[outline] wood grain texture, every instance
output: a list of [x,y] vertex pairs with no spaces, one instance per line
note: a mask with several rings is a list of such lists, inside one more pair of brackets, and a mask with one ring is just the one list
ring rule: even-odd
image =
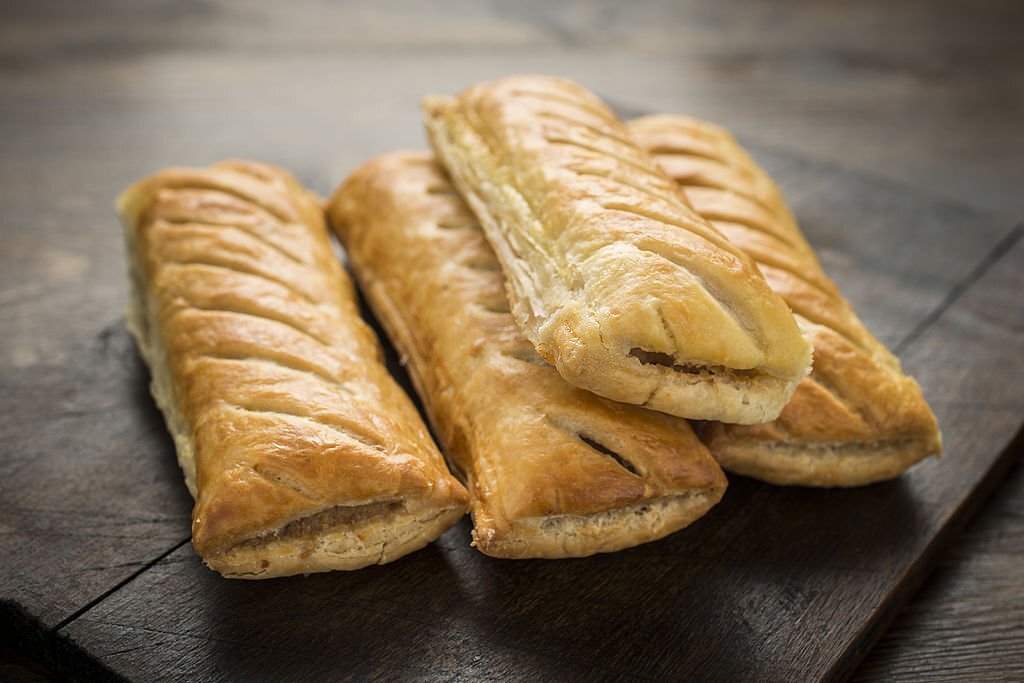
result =
[[[1024,290],[1024,226],[1017,226],[1000,242],[987,267],[968,287],[953,289],[940,314],[925,328],[915,332],[902,355],[905,369],[920,380],[943,428],[946,456],[929,472],[944,485],[931,488],[922,500],[956,502],[956,509],[946,509],[944,530],[908,571],[934,560],[939,548],[957,534],[980,504],[980,499],[965,497],[954,481],[961,480],[978,464],[964,461],[976,458],[979,437],[995,427],[1006,435],[1004,456],[979,481],[979,487],[991,489],[1020,458],[1020,425],[1011,427],[1024,412],[1024,385],[1020,381],[1004,382],[1001,377],[1020,377],[1024,369],[1024,360],[1019,347],[1024,324],[1024,312],[1019,293]],[[1004,607],[993,624],[1000,629],[1004,618],[1012,622],[1018,613],[1016,606]],[[1019,574],[1006,576],[1018,595],[1024,596],[1024,585]],[[1013,644],[1008,651],[1019,649],[1021,630],[1010,627]],[[922,579],[910,577],[902,589],[912,594]],[[923,482],[920,469],[903,478],[913,485]],[[1001,670],[1009,675],[1021,669],[1012,659]],[[885,627],[896,614],[881,615],[876,627]],[[945,651],[941,647],[931,650],[934,658],[946,659]],[[907,597],[896,594],[892,601]],[[863,643],[874,641],[870,634]],[[964,454],[956,458],[948,457],[955,453]],[[963,622],[953,628],[964,629]]]
[[0,432],[5,451],[0,466],[3,493],[0,497],[0,516],[4,532],[0,537],[4,566],[0,582],[2,599],[21,605],[46,627],[54,627],[86,604],[141,569],[158,554],[188,539],[191,499],[180,483],[174,453],[161,417],[148,395],[148,375],[119,319],[100,326],[95,337],[84,340],[72,351],[78,361],[58,368],[27,369],[3,380],[0,389]]
[[[227,602],[196,596],[191,627],[167,612],[178,599],[173,593],[152,594],[152,617],[123,601],[109,606],[110,627],[82,621],[127,590],[171,585],[165,564],[192,562],[186,543],[190,502],[176,470],[172,449],[145,389],[146,376],[119,324],[126,288],[111,199],[127,182],[168,163],[203,165],[224,157],[253,157],[284,165],[323,193],[366,156],[404,146],[423,146],[416,101],[425,92],[455,92],[471,82],[515,71],[555,72],[579,80],[608,98],[650,111],[685,111],[729,125],[782,184],[826,267],[884,342],[903,347],[915,372],[934,355],[950,366],[925,384],[926,394],[947,402],[940,419],[968,420],[971,428],[946,444],[962,454],[926,464],[890,489],[843,501],[864,525],[876,518],[861,509],[891,495],[882,539],[855,532],[850,567],[896,563],[918,533],[927,533],[946,492],[917,479],[934,467],[967,485],[970,475],[947,462],[979,467],[1015,415],[984,409],[996,401],[1015,401],[1013,369],[992,356],[968,391],[956,393],[975,348],[948,335],[995,334],[995,349],[1019,348],[1020,327],[992,331],[989,318],[1006,321],[1006,308],[966,314],[954,329],[942,322],[1005,254],[997,247],[1013,223],[966,207],[965,203],[1021,215],[1024,143],[1018,132],[1024,106],[1022,4],[1008,0],[936,5],[926,2],[805,3],[596,2],[483,4],[460,0],[424,7],[411,0],[380,7],[357,3],[232,3],[36,2],[13,0],[0,7],[0,232],[0,390],[0,613],[9,625],[35,619],[30,636],[44,641],[65,668],[98,666],[75,646],[52,637],[52,628],[66,621],[77,644],[96,643],[126,672],[133,654],[115,655],[105,636],[147,643],[142,627],[173,631],[133,657],[176,662],[160,648],[181,653],[182,667],[199,666],[187,640]],[[472,570],[459,583],[485,582],[471,608],[487,610],[483,597],[537,587],[511,625],[496,624],[490,658],[474,663],[482,634],[459,636],[467,646],[416,650],[446,672],[576,671],[615,678],[617,664],[648,656],[635,672],[678,671],[681,643],[664,636],[693,626],[677,615],[697,568],[678,569],[665,563],[691,550],[706,569],[709,532],[697,527],[637,572],[668,595],[664,606],[643,590],[636,605],[611,574],[586,569],[590,602],[562,614],[539,603],[560,588],[574,599],[579,586],[551,573]],[[806,587],[779,557],[765,564],[752,548],[736,554],[737,565],[706,584],[725,595],[706,603],[737,636],[736,668],[784,650],[811,655],[817,644],[768,629],[836,611],[829,579],[844,542],[832,528],[820,549],[807,538],[793,552],[813,575]],[[930,656],[928,672],[940,673],[977,652],[956,600],[974,600],[972,628],[1004,629],[1016,576],[985,554],[967,572],[987,579],[923,594],[912,627],[946,635],[932,645],[916,639],[864,674],[906,673]],[[741,479],[732,485],[729,513],[740,518],[748,502],[777,521],[770,494]],[[992,642],[999,674],[1013,671],[1024,630],[1011,626]],[[793,532],[824,532],[810,512],[840,501],[815,502],[797,495],[783,509],[798,512]],[[399,650],[422,626],[382,614],[373,633],[396,638],[387,651]],[[736,545],[757,528],[708,521],[719,544]],[[207,644],[209,670],[226,678],[234,646]],[[385,647],[343,630],[344,652],[383,655]],[[559,630],[552,650],[530,632],[543,616],[552,616]],[[1010,513],[999,514],[995,530],[1019,553]],[[345,601],[353,579],[326,579],[327,591]],[[654,602],[635,633],[620,616]],[[431,602],[435,620],[447,638],[456,618]],[[347,623],[343,608],[335,604],[324,619],[334,630]],[[490,627],[512,603],[509,596],[494,615],[473,624]],[[859,571],[849,583],[873,586],[878,577]],[[688,651],[687,662],[708,664],[712,653]],[[575,633],[595,613],[593,632]],[[790,536],[778,529],[767,535],[779,543]],[[619,572],[643,564],[625,557]],[[412,585],[430,597],[421,577]]]
[[[131,60],[136,67],[155,60],[168,64],[179,58],[217,57],[217,71],[230,70],[231,55],[257,61],[297,61],[336,61],[333,80],[352,94],[350,114],[358,118],[406,98],[407,83],[437,92],[453,92],[471,81],[515,71],[557,72],[595,86],[604,81],[603,93],[642,103],[651,111],[685,111],[754,135],[765,142],[845,164],[990,209],[1021,215],[1024,199],[1017,190],[1024,179],[1024,146],[1017,124],[1024,113],[1024,44],[1018,39],[1024,23],[1024,6],[1014,0],[937,4],[924,0],[840,2],[730,0],[709,4],[695,0],[598,1],[482,3],[471,0],[443,0],[425,8],[414,0],[374,4],[305,0],[285,6],[268,0],[249,2],[141,3],[119,0],[82,3],[9,0],[0,27],[0,68],[37,77],[76,64],[74,71]],[[274,107],[308,101],[309,97],[288,98],[289,83],[278,82]],[[246,128],[262,126],[263,112],[253,111],[235,135],[243,142]],[[182,104],[200,94],[184,78]],[[362,87],[380,73],[389,75],[369,90]],[[189,73],[166,69],[161,78],[179,78]],[[315,94],[336,95],[321,87]]]
[[854,677],[856,681],[889,680],[911,681],[958,680],[972,681],[1003,680],[1024,669],[1024,641],[1020,635],[1024,627],[1024,581],[1021,577],[1021,568],[1024,564],[1024,468],[1019,465],[1024,440],[1019,434],[1014,446],[1018,461],[1007,481],[968,527],[960,540],[944,553],[935,572],[920,591],[895,620],[878,644],[867,656]]

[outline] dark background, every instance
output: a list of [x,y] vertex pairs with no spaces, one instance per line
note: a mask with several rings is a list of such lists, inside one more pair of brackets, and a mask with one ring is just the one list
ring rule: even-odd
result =
[[[99,321],[116,320],[125,301],[120,253],[111,254],[112,198],[128,182],[165,164],[207,164],[224,157],[251,157],[282,164],[323,193],[363,158],[395,148],[424,146],[416,104],[423,93],[453,93],[472,82],[512,72],[547,72],[579,80],[628,112],[676,111],[706,117],[732,128],[747,142],[884,180],[957,206],[1004,216],[1007,226],[1024,218],[1024,4],[1017,0],[950,3],[877,1],[777,2],[387,2],[23,2],[4,0],[0,13],[0,377],[66,365]],[[946,550],[935,572],[863,662],[858,678],[1020,678],[1024,670],[1024,478],[1018,466],[958,541]],[[10,646],[0,653],[0,677],[49,675]],[[333,136],[309,135],[308,130],[332,130]]]

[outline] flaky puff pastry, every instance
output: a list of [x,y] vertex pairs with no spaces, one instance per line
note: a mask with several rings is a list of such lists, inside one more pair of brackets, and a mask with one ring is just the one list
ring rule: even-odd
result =
[[787,302],[814,344],[814,372],[802,382],[777,420],[763,425],[745,426],[711,423],[701,434],[714,455],[728,469],[773,483],[815,486],[855,486],[895,477],[917,461],[942,449],[937,423],[916,382],[901,371],[898,360],[867,330],[833,282],[826,276],[772,179],[760,169],[725,129],[683,116],[662,115],[640,118],[630,123],[631,134],[654,155],[666,172],[682,186],[694,208],[755,259],[771,287]]
[[768,286],[751,260],[691,209],[678,187],[630,137],[624,125],[600,99],[575,83],[550,77],[516,76],[472,87],[455,98],[429,98],[423,102],[427,127],[434,150],[479,219],[508,279],[512,312],[523,333],[568,382],[609,398],[685,417],[754,424],[775,418],[809,368],[812,349],[784,303]]
[[509,312],[501,270],[474,217],[429,154],[401,151],[367,162],[335,192],[327,207],[330,223],[342,239],[363,292],[405,360],[444,451],[469,481],[475,546],[488,555],[510,558],[560,558],[614,551],[663,537],[700,517],[722,497],[726,484],[724,475],[684,420],[604,399],[568,384],[539,356],[517,328]]
[[469,494],[450,474],[413,405],[383,367],[376,338],[359,317],[353,288],[331,249],[321,209],[314,198],[284,171],[261,163],[227,162],[205,169],[172,168],[157,173],[124,191],[117,206],[127,233],[133,298],[127,320],[152,374],[152,390],[174,439],[186,482],[195,499],[192,528],[194,547],[210,567],[229,577],[258,578],[359,567],[389,561],[423,546],[463,516]]

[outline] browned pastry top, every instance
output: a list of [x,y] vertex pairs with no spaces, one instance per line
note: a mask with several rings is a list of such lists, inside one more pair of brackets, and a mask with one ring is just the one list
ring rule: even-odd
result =
[[379,506],[406,499],[424,507],[464,509],[467,493],[450,474],[412,404],[384,369],[375,337],[359,317],[352,285],[331,249],[321,211],[315,199],[282,170],[258,163],[225,162],[206,169],[168,168],[132,186],[118,202],[128,234],[137,296],[130,320],[154,374],[154,389],[175,437],[188,485],[196,498],[192,536],[197,551],[206,558],[245,544],[258,544],[281,536],[309,534],[351,518],[371,519]]
[[[640,118],[630,123],[630,132],[684,189],[692,205],[734,243],[753,257],[770,285],[787,302],[814,344],[814,367],[776,421],[757,426],[715,425],[707,431],[708,444],[717,456],[726,451],[725,465],[758,476],[758,470],[772,454],[758,452],[754,444],[774,444],[775,455],[797,456],[803,452],[823,455],[828,451],[830,466],[789,457],[791,483],[852,484],[895,475],[923,456],[940,451],[941,441],[936,422],[915,381],[901,372],[898,360],[868,331],[831,279],[826,276],[773,181],[759,168],[728,132],[717,126],[684,116],[660,115]],[[843,448],[850,456],[840,464]]]
[[573,82],[542,76],[515,76],[471,87],[456,98],[429,98],[424,101],[428,130],[438,157],[479,219],[508,279],[512,311],[523,333],[567,381],[613,399],[688,417],[715,418],[748,423],[774,418],[809,367],[811,349],[783,301],[770,289],[751,260],[691,208],[677,186],[631,138],[624,124],[597,97]]

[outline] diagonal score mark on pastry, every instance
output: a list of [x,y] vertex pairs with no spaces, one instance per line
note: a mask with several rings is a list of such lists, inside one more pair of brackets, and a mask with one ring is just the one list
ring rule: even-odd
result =
[[117,202],[126,231],[133,293],[127,322],[152,373],[152,391],[172,433],[188,487],[194,497],[193,545],[209,566],[228,577],[261,578],[365,566],[390,561],[427,544],[465,513],[469,494],[449,473],[415,408],[382,366],[378,342],[358,314],[353,287],[334,255],[318,201],[285,172],[263,164],[230,161],[205,169],[166,169],[129,188]]
[[633,120],[628,126],[635,139],[653,154],[665,171],[683,187],[693,207],[757,262],[769,283],[790,306],[814,343],[814,368],[811,376],[803,380],[777,420],[767,424],[748,426],[708,423],[701,432],[712,453],[727,469],[774,483],[816,486],[855,486],[895,477],[918,460],[941,451],[941,438],[936,421],[915,380],[903,374],[898,361],[866,328],[823,270],[773,181],[723,128],[684,116],[658,115]]
[[423,100],[426,124],[435,153],[478,218],[505,272],[513,316],[523,333],[568,382],[606,397],[680,416],[751,424],[775,418],[809,368],[812,348],[783,301],[770,288],[752,261],[690,207],[678,187],[631,137],[624,125],[600,99],[573,82],[545,76],[515,76],[470,88],[456,98],[434,97]]
[[402,355],[444,451],[469,483],[476,547],[490,556],[560,558],[614,551],[663,537],[700,517],[720,499],[727,484],[723,474],[685,420],[602,398],[566,383],[521,334],[508,311],[503,274],[473,215],[450,185],[442,170],[426,152],[396,152],[368,162],[350,176],[328,202],[328,218],[346,247],[350,263],[372,308]]

